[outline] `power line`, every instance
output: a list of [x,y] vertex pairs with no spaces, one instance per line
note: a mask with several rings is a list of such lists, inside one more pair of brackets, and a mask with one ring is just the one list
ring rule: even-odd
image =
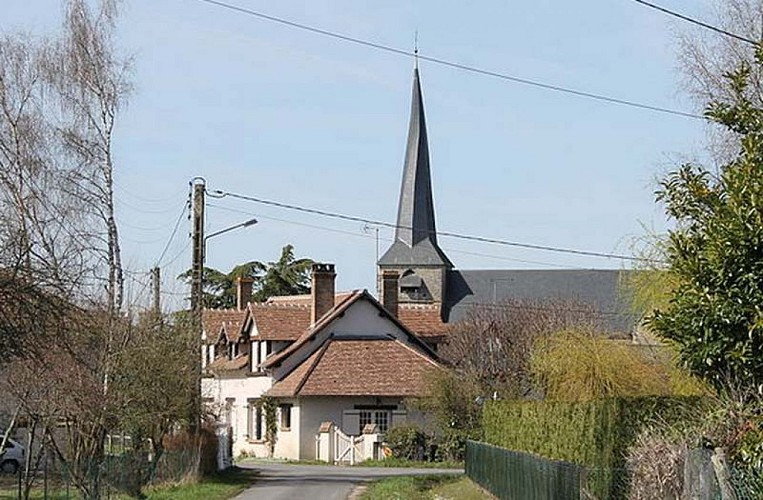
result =
[[169,261],[164,264],[164,268],[169,266],[179,259],[186,251],[191,245],[191,243],[190,238],[189,240],[178,253],[174,256]]
[[753,40],[704,22],[698,20],[663,7],[644,0],[632,0],[638,3],[648,7],[659,11],[682,20],[710,30],[715,32],[758,47],[759,42]]
[[[230,212],[253,216],[264,219],[272,220],[289,224],[342,234],[368,239],[375,239],[376,237],[372,235],[362,234],[350,231],[342,230],[321,225],[311,224],[275,217],[264,215],[258,213],[226,207],[217,204],[207,203],[208,207]],[[520,259],[478,252],[442,247],[446,251],[462,254],[528,264],[534,264],[565,269],[587,269],[582,267],[532,260]],[[380,240],[391,242],[395,240],[391,238],[381,237]]]
[[435,57],[424,55],[416,50],[413,52],[327,30],[277,17],[216,0],[198,0],[198,1],[255,17],[305,31],[386,52],[422,60],[464,71],[552,91],[559,92],[604,102],[696,119],[705,119],[700,115],[671,109],[603,95],[560,86],[467,65]]
[[[437,231],[432,233],[437,236],[442,236],[471,241],[536,250],[593,257],[631,261],[660,263],[652,259],[601,252],[580,250],[528,243],[516,242],[506,240],[449,232]],[[412,227],[402,226],[396,224],[312,208],[249,196],[219,190],[215,190],[207,193],[213,197],[220,198],[229,197],[265,205],[331,218],[375,225],[396,229],[413,229]]]
[[190,199],[184,203],[183,208],[178,217],[176,221],[172,232],[159,258],[156,263],[157,268],[160,265],[177,233],[179,227],[182,219],[186,212],[190,207]]

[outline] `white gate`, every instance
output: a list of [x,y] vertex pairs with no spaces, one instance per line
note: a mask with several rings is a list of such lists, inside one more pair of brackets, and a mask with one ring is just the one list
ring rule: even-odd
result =
[[218,470],[225,470],[233,465],[231,449],[231,435],[232,429],[226,424],[217,424],[216,433],[218,442],[217,451],[217,462]]
[[364,460],[363,451],[363,436],[351,436],[346,434],[340,429],[336,427],[334,434],[334,454],[335,452],[334,462],[338,464],[345,463],[353,465],[357,462]]

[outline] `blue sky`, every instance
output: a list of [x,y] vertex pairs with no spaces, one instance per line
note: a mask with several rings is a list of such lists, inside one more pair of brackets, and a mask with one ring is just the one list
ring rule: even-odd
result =
[[[131,298],[139,303],[147,299],[147,273],[160,256],[188,194],[188,182],[193,175],[207,178],[208,187],[385,221],[394,222],[407,126],[413,63],[410,59],[299,31],[193,0],[126,0],[119,28],[120,48],[134,56],[136,91],[116,130],[117,202],[126,266],[132,271]],[[631,241],[648,229],[663,230],[666,220],[653,198],[654,178],[684,158],[702,158],[706,127],[701,121],[597,102],[421,62],[420,66],[428,124],[438,229],[536,244],[606,252],[629,253]],[[687,111],[697,111],[680,88],[676,62],[675,21],[629,0],[504,2],[406,1],[296,1],[228,0],[235,5],[404,49],[411,49],[416,30],[422,54],[562,86]],[[225,270],[245,260],[275,260],[283,244],[294,243],[298,255],[336,263],[339,289],[374,288],[375,232],[363,232],[362,224],[336,221],[227,199],[209,201],[207,231],[214,231],[255,216],[260,224],[208,240],[207,265]],[[441,245],[458,268],[622,267],[621,262],[441,239]],[[0,31],[44,32],[56,29],[62,12],[59,0],[2,0]],[[188,222],[185,218],[162,263],[166,305],[176,304],[186,290],[172,278],[189,266]],[[663,0],[664,6],[708,20],[709,1]],[[382,252],[393,231],[380,229]]]

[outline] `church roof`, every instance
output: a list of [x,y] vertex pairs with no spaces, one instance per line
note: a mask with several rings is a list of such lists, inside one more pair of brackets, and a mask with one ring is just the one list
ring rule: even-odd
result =
[[437,243],[434,206],[432,191],[429,152],[424,108],[418,68],[414,72],[411,112],[398,208],[395,242],[380,259],[379,264],[386,265],[405,265],[412,264],[435,265],[445,265],[452,267],[451,263],[439,247]]
[[616,270],[452,270],[447,273],[447,285],[445,302],[446,322],[452,323],[463,317],[467,310],[474,305],[498,304],[508,299],[535,301],[560,300],[567,301],[591,308],[592,313],[597,316],[603,328],[613,337],[626,337],[632,334],[638,319],[629,309],[627,299],[623,291],[622,279],[628,271]]

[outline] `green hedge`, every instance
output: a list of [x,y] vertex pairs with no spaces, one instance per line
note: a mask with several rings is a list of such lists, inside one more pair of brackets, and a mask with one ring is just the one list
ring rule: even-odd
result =
[[625,470],[625,461],[628,449],[644,426],[655,421],[670,423],[684,418],[689,410],[702,403],[699,398],[653,397],[619,398],[576,403],[551,401],[523,402],[499,401],[488,402],[483,411],[483,429],[486,442],[512,450],[533,453],[547,458],[566,461],[586,466],[590,472],[587,482],[590,490],[600,498],[623,498],[627,492],[628,479]]

